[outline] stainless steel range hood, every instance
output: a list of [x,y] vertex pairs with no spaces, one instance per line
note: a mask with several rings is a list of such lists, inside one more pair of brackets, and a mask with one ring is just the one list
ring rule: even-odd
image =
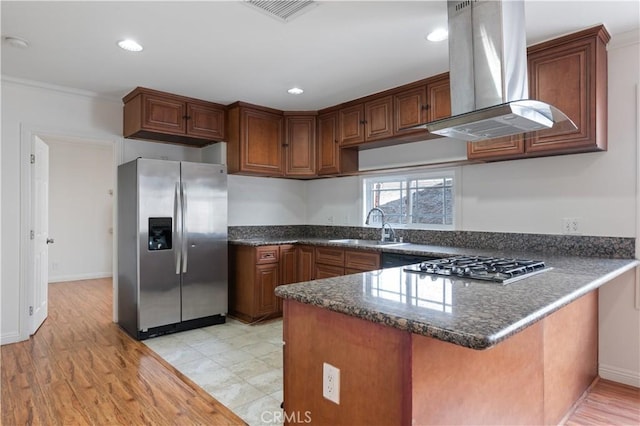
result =
[[576,126],[567,116],[556,108],[543,102],[528,99],[528,88],[524,4],[523,0],[498,1],[494,0],[458,0],[448,2],[449,54],[452,117],[428,123],[424,126],[432,133],[468,141],[478,141],[548,129],[553,129],[553,133],[575,130]]

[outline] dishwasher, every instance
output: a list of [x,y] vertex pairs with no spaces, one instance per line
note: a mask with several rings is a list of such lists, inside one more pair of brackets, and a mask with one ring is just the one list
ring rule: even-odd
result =
[[427,260],[431,260],[438,259],[438,257],[419,255],[383,252],[381,258],[381,265],[383,269],[414,264],[422,262]]

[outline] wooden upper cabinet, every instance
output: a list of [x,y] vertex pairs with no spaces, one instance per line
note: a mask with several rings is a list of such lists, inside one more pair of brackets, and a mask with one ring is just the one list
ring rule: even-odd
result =
[[585,30],[528,48],[529,89],[531,98],[549,103],[564,112],[577,126],[577,130],[554,135],[547,131],[539,131],[537,135],[526,140],[526,152],[531,153],[564,153],[606,150],[607,146],[607,58],[606,45],[611,37],[603,25]]
[[428,122],[446,118],[451,116],[451,105],[450,82],[448,72],[434,77],[427,84],[426,90],[427,92],[427,120]]
[[286,143],[284,144],[285,166],[285,175],[293,177],[312,177],[316,175],[316,114],[309,114],[307,115],[288,115],[285,117],[286,129]]
[[339,113],[340,145],[345,146],[353,145],[361,143],[365,141],[364,116],[364,104],[358,104],[353,106],[341,109]]
[[123,135],[127,138],[201,146],[207,145],[225,139],[225,107],[221,105],[144,88],[138,87],[123,98],[124,105],[123,128]]
[[451,116],[450,86],[448,73],[444,73],[428,79],[422,84],[396,93],[394,97],[394,134],[398,135],[402,135],[410,133],[418,133],[429,134],[425,129],[405,129],[415,126]]
[[339,133],[339,115],[336,111],[327,113],[318,116],[317,133],[317,175],[333,175],[353,172],[358,170],[358,154],[356,150],[352,149],[342,149],[340,146]]
[[227,156],[228,172],[240,174],[263,176],[280,176],[284,175],[283,158],[283,115],[278,111],[242,103],[236,103],[228,108],[228,133]]
[[202,103],[187,103],[187,118],[186,122],[187,128],[187,134],[194,136],[206,138],[215,138],[219,140],[224,140],[225,118],[225,110]]
[[529,97],[553,105],[567,115],[578,126],[577,130],[560,133],[545,130],[535,133],[472,143],[468,143],[468,159],[498,160],[607,150],[607,62],[606,45],[610,37],[603,25],[592,28],[533,46],[528,48]]
[[364,107],[365,121],[364,119],[365,135],[365,141],[377,140],[387,138],[393,136],[393,100],[392,96],[386,96],[381,98],[366,102],[365,101]]
[[393,118],[393,97],[389,95],[379,98],[370,100],[363,103],[341,109],[340,112],[341,146],[348,146],[357,145],[365,142],[383,139],[392,137],[394,133]]
[[[417,130],[413,129],[407,130],[407,128],[428,122],[427,108],[427,90],[425,84],[417,87],[399,92],[394,95],[394,133],[399,134],[407,132],[414,132]],[[421,129],[417,129],[418,131],[425,131]]]
[[495,160],[503,158],[507,158],[511,159],[524,156],[525,154],[525,141],[523,135],[517,135],[470,143],[467,143],[467,155],[469,159],[480,159]]
[[186,106],[185,102],[167,97],[161,97],[143,93],[141,96],[143,119],[142,124],[146,129],[178,135],[182,135],[186,133]]

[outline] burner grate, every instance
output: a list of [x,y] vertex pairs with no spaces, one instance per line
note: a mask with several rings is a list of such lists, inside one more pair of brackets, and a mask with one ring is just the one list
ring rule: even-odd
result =
[[543,261],[533,260],[488,257],[482,256],[457,256],[448,258],[425,261],[420,264],[405,268],[405,271],[448,276],[455,276],[459,277],[497,282],[505,284],[549,270]]

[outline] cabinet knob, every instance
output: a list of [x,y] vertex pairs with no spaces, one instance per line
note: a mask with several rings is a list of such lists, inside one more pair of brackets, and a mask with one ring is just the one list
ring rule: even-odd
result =
[[338,144],[339,142],[340,141],[336,139],[335,141],[334,139],[334,143]]
[[287,147],[290,145],[288,144],[282,144],[283,147]]
[[367,123],[367,121],[366,120],[362,120],[361,119],[360,124],[364,124],[363,125]]
[[186,120],[191,119],[191,117],[187,115],[184,115],[182,118]]
[[431,107],[430,106],[429,104],[424,104],[426,105],[422,105],[421,108],[423,110],[427,110]]

